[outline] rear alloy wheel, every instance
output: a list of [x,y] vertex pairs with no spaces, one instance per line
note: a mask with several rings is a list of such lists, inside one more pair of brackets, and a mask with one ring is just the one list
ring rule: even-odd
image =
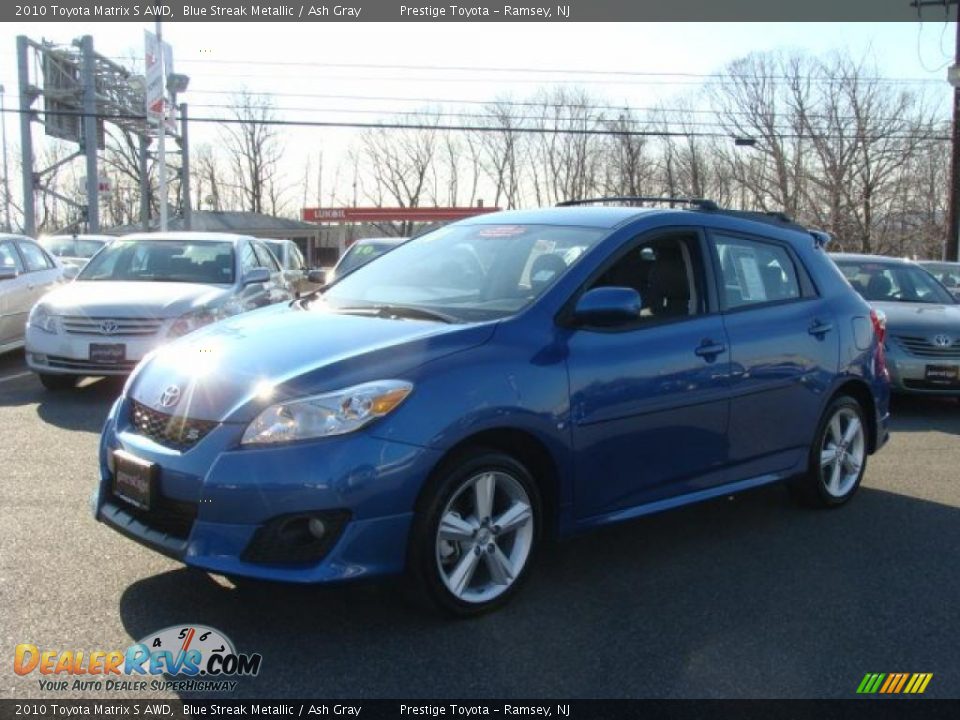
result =
[[813,506],[826,507],[841,505],[850,499],[858,488],[865,470],[867,459],[867,440],[866,427],[861,407],[853,398],[841,396],[831,403],[821,422],[816,441],[811,449],[810,463],[807,475],[797,480],[793,486],[800,499]]
[[47,390],[56,391],[60,391],[72,389],[76,386],[78,378],[72,375],[66,375],[42,373],[38,375],[41,383]]
[[426,512],[418,518],[411,545],[411,569],[415,580],[435,606],[456,615],[467,616],[476,615],[503,604],[515,591],[531,563],[538,537],[540,522],[540,501],[536,485],[526,468],[511,457],[497,452],[477,451],[468,454],[446,472],[441,474]]

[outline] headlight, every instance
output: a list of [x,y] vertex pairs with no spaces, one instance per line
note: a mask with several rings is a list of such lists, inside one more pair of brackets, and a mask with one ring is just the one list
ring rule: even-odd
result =
[[28,318],[28,324],[32,327],[48,333],[55,334],[59,332],[59,317],[51,313],[46,305],[39,303],[31,309]]
[[222,318],[224,314],[219,309],[201,308],[200,309],[189,312],[176,319],[172,325],[168,333],[168,337],[179,337],[187,334],[206,325],[210,324]]
[[413,389],[412,383],[398,380],[385,380],[361,384],[339,391],[273,405],[265,409],[250,423],[243,436],[240,444],[268,444],[339,435],[356,431],[378,418],[387,415],[400,405]]

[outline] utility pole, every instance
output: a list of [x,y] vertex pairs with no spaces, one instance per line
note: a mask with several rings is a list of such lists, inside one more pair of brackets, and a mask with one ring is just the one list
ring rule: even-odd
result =
[[4,100],[5,87],[0,83],[0,123],[2,123],[2,144],[3,166],[4,183],[3,187],[4,199],[4,228],[6,232],[11,232],[12,228],[10,216],[10,196],[6,128],[6,118]]
[[160,65],[160,73],[164,86],[161,116],[158,125],[158,168],[160,225],[158,229],[162,232],[166,232],[168,228],[167,204],[168,196],[165,148],[165,136],[167,116],[166,79],[166,67],[165,69],[161,21],[156,21],[156,30],[158,53],[158,61]]
[[81,67],[83,91],[82,102],[83,111],[82,136],[86,164],[87,232],[100,233],[99,212],[99,176],[97,152],[98,148],[98,127],[97,116],[96,77],[94,54],[93,37],[85,34],[81,40]]
[[32,106],[36,94],[30,83],[28,57],[28,37],[21,35],[16,40],[18,66],[20,123],[21,129],[22,178],[23,196],[23,233],[29,236],[36,236],[35,200],[34,196],[35,180],[33,170],[34,159],[31,124],[33,111]]
[[[960,18],[958,18],[956,32],[954,65],[949,69],[947,78],[953,89],[953,109],[951,163],[951,173],[948,214],[948,226],[942,258],[946,261],[957,261],[960,250]],[[919,17],[924,7],[940,7],[948,16],[950,6],[956,6],[959,0],[914,0],[909,4],[916,9]]]
[[181,188],[182,208],[183,230],[192,230],[192,213],[190,193],[191,188],[190,181],[190,158],[188,128],[188,111],[186,103],[181,103],[179,107],[181,126],[180,134],[181,138]]

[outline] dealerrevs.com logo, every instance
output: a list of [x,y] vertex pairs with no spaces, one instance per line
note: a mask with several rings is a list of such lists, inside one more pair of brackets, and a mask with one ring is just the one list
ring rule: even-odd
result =
[[32,644],[18,644],[15,649],[14,670],[20,676],[38,675],[39,688],[44,691],[233,691],[238,683],[237,678],[257,676],[263,657],[258,653],[238,653],[229,637],[216,629],[200,625],[180,625],[169,627],[147,636],[124,650],[98,651],[42,649]]

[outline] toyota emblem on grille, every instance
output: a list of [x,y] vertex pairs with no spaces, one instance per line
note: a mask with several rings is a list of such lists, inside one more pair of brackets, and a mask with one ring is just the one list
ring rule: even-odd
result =
[[949,336],[940,334],[933,338],[933,344],[940,348],[947,348],[951,346],[953,342]]
[[109,319],[99,321],[99,329],[102,335],[111,335],[117,332],[118,328],[118,324],[115,320]]
[[162,407],[166,408],[170,408],[176,405],[180,399],[181,393],[179,386],[171,385],[164,390],[160,397],[159,402]]

